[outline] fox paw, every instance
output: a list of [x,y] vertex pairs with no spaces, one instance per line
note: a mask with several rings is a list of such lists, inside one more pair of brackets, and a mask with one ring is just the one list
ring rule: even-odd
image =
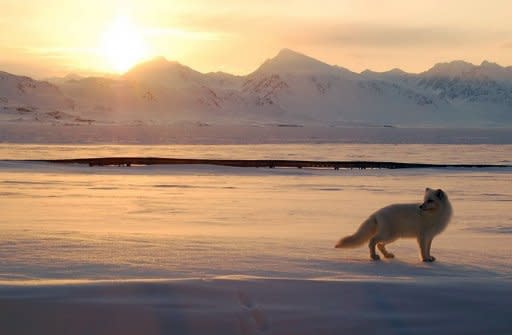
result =
[[380,256],[377,254],[373,254],[375,255],[370,255],[371,259],[376,261],[380,260]]
[[431,256],[428,257],[423,259],[423,262],[433,262],[437,259],[435,257]]

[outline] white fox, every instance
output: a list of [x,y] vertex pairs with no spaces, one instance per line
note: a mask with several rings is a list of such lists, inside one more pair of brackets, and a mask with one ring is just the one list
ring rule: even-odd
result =
[[416,238],[419,246],[421,259],[425,262],[432,262],[436,260],[430,253],[431,245],[433,238],[444,230],[449,222],[452,215],[452,208],[447,196],[441,189],[435,190],[426,187],[423,204],[396,204],[385,207],[375,212],[365,221],[361,225],[355,234],[343,238],[336,244],[335,248],[350,248],[360,246],[369,240],[370,257],[374,260],[379,260],[380,258],[375,249],[376,246],[385,258],[393,258],[395,255],[386,250],[385,245],[390,243],[401,237],[410,238]]

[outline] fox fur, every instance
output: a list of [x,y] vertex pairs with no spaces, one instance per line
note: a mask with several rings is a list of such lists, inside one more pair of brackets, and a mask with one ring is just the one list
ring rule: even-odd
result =
[[418,243],[421,259],[425,262],[433,262],[436,258],[430,254],[432,241],[435,236],[439,234],[447,227],[452,215],[452,207],[446,193],[440,189],[434,190],[426,187],[423,204],[394,204],[380,209],[374,213],[360,225],[359,229],[352,235],[343,238],[334,246],[337,248],[352,248],[357,247],[367,242],[369,247],[371,259],[379,261],[380,257],[376,252],[376,246],[385,258],[393,258],[395,255],[388,251],[385,246],[399,238],[415,238]]

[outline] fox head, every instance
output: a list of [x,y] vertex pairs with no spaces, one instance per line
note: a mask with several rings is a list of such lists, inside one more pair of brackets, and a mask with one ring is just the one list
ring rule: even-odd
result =
[[427,211],[435,211],[441,208],[445,204],[447,200],[447,196],[445,192],[440,189],[435,190],[428,188],[426,188],[424,198],[424,202],[418,207],[422,210]]

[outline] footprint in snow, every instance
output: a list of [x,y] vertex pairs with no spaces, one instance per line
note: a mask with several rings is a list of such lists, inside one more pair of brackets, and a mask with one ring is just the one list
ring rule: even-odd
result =
[[245,292],[239,291],[238,294],[238,298],[242,308],[242,310],[239,316],[240,334],[244,335],[255,334],[270,334],[270,325],[266,315],[259,307],[254,304],[252,300]]

